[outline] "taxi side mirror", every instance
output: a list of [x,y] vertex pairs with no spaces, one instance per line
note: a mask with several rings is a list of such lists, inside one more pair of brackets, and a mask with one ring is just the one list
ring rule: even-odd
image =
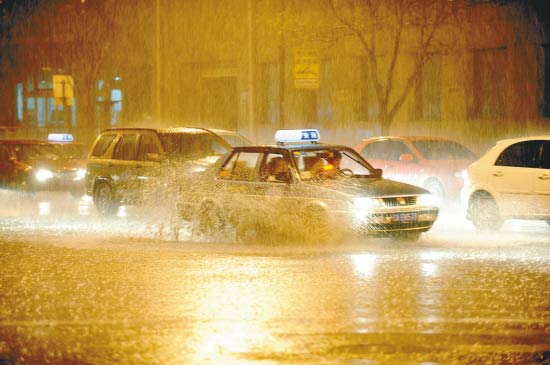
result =
[[383,170],[379,168],[377,168],[373,170],[373,176],[377,178],[381,178],[383,174]]
[[415,160],[414,159],[413,155],[408,153],[403,153],[405,154],[401,154],[399,158],[399,161],[411,162]]

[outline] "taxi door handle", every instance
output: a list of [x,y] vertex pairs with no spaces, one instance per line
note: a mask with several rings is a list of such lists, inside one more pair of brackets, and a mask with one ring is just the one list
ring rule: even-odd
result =
[[494,173],[493,172],[493,176],[497,177],[501,177],[505,175],[501,172],[499,171]]
[[539,176],[538,175],[538,179],[543,180],[550,180],[550,175],[546,174],[544,174]]

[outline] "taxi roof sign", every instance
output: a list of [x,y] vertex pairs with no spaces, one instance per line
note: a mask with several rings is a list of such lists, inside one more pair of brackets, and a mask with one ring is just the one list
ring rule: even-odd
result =
[[48,141],[51,142],[73,142],[74,140],[74,138],[72,134],[53,133],[49,133],[51,134],[48,134]]
[[320,134],[318,130],[314,129],[306,129],[304,130],[277,130],[275,134],[275,138],[276,142],[280,144],[285,143],[296,143],[305,142],[314,143],[318,143],[320,139]]

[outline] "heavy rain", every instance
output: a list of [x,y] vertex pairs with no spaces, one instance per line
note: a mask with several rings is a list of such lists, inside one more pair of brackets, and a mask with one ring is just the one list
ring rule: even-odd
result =
[[124,0],[0,0],[0,359],[0,364],[462,364],[550,364],[550,9],[545,0],[244,0],[191,2]]

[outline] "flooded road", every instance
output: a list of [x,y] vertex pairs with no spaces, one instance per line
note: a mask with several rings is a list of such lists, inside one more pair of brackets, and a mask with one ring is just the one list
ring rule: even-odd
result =
[[68,195],[23,197],[3,192],[0,217],[0,360],[20,364],[146,364],[507,364],[550,364],[550,231],[544,222],[509,222],[499,233],[479,234],[467,223],[455,217],[450,207],[435,227],[415,244],[382,239],[353,239],[321,245],[277,242],[244,244],[219,240],[205,240],[184,234],[179,242],[171,240],[162,211],[131,208],[112,219],[99,218],[88,199],[73,199]]

